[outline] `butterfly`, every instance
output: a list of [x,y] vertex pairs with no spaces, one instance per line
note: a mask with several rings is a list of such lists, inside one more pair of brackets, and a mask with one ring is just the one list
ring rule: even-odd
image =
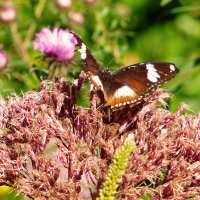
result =
[[147,98],[158,87],[166,82],[175,76],[179,70],[173,63],[163,62],[146,62],[130,65],[119,70],[112,74],[106,68],[103,70],[101,69],[99,64],[90,51],[84,43],[79,36],[72,32],[77,40],[79,48],[78,50],[81,54],[81,61],[83,65],[85,71],[89,79],[91,84],[95,87],[96,90],[99,90],[103,92],[105,102],[104,106],[111,106],[111,108],[123,107],[129,104],[133,106],[139,103]]

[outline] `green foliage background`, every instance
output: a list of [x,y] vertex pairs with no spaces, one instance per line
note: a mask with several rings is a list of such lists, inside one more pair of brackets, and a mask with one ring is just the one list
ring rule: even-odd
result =
[[[42,27],[60,27],[73,30],[82,38],[98,60],[102,63],[102,66],[107,66],[113,72],[121,67],[138,62],[153,61],[165,61],[174,63],[179,67],[180,71],[179,75],[165,86],[168,90],[172,91],[176,98],[175,102],[171,105],[171,110],[175,109],[180,102],[185,102],[190,105],[192,110],[196,113],[200,110],[200,4],[199,0],[111,0],[103,1],[97,0],[92,4],[87,0],[81,0],[73,1],[72,6],[66,10],[61,10],[55,5],[55,1],[47,0],[32,0],[28,1],[16,0],[13,3],[17,10],[17,22],[9,24],[0,23],[0,46],[2,50],[6,51],[10,58],[9,66],[0,75],[0,94],[6,97],[16,94],[20,94],[32,90],[37,90],[41,79],[45,79],[47,72],[46,64],[39,59],[40,54],[31,47],[36,33],[40,31]],[[82,68],[79,62],[74,62],[74,65],[66,65],[68,79],[76,79]],[[77,25],[69,18],[70,12],[78,12],[82,14],[84,18],[84,23]],[[84,105],[88,105],[88,84],[85,84],[79,99],[79,104]],[[1,0],[1,5],[5,2]]]

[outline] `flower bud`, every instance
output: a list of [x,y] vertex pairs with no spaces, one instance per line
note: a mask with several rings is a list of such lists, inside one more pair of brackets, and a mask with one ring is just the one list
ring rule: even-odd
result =
[[130,15],[131,12],[130,7],[122,3],[117,3],[115,7],[115,12],[118,16],[119,17],[123,17],[123,18],[129,15]]
[[15,7],[11,5],[4,5],[0,7],[0,20],[5,23],[11,23],[15,21],[16,19],[16,18],[17,13]]
[[8,58],[6,54],[4,54],[6,53],[0,50],[0,71],[3,71],[7,66],[8,62]]
[[58,8],[62,10],[64,10],[70,8],[72,4],[72,0],[55,0],[55,2]]
[[70,23],[73,25],[79,26],[83,25],[83,24],[85,20],[85,19],[82,13],[78,12],[70,12],[69,15]]

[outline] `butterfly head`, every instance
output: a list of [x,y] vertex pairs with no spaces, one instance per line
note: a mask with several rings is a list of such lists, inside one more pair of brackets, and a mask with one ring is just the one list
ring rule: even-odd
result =
[[109,80],[111,76],[111,73],[109,69],[108,68],[104,68],[102,71],[102,73],[105,79]]

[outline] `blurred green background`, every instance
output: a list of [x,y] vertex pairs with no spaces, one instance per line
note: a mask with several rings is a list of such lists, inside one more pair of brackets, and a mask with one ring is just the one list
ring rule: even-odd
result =
[[[46,63],[40,60],[40,54],[31,47],[36,33],[40,31],[42,27],[60,27],[73,30],[82,38],[102,65],[107,67],[113,72],[121,67],[139,62],[152,61],[163,61],[175,63],[179,67],[180,71],[176,78],[169,82],[165,87],[175,95],[175,101],[171,105],[171,109],[175,110],[180,102],[184,102],[190,105],[191,109],[196,113],[200,111],[200,0],[194,0],[109,0],[105,1],[97,0],[76,0],[68,4],[67,8],[58,5],[58,1],[48,0],[30,0],[28,1],[17,0],[13,1],[1,1],[1,7],[6,3],[10,6],[16,8],[16,20],[11,22],[0,22],[0,49],[5,51],[9,57],[9,65],[0,75],[0,94],[6,97],[16,94],[19,95],[27,91],[33,90],[37,90],[41,79],[45,79],[48,73]],[[73,65],[66,65],[68,79],[76,79],[82,69],[80,62],[74,61]],[[79,96],[79,105],[88,105],[89,85],[86,83]]]

